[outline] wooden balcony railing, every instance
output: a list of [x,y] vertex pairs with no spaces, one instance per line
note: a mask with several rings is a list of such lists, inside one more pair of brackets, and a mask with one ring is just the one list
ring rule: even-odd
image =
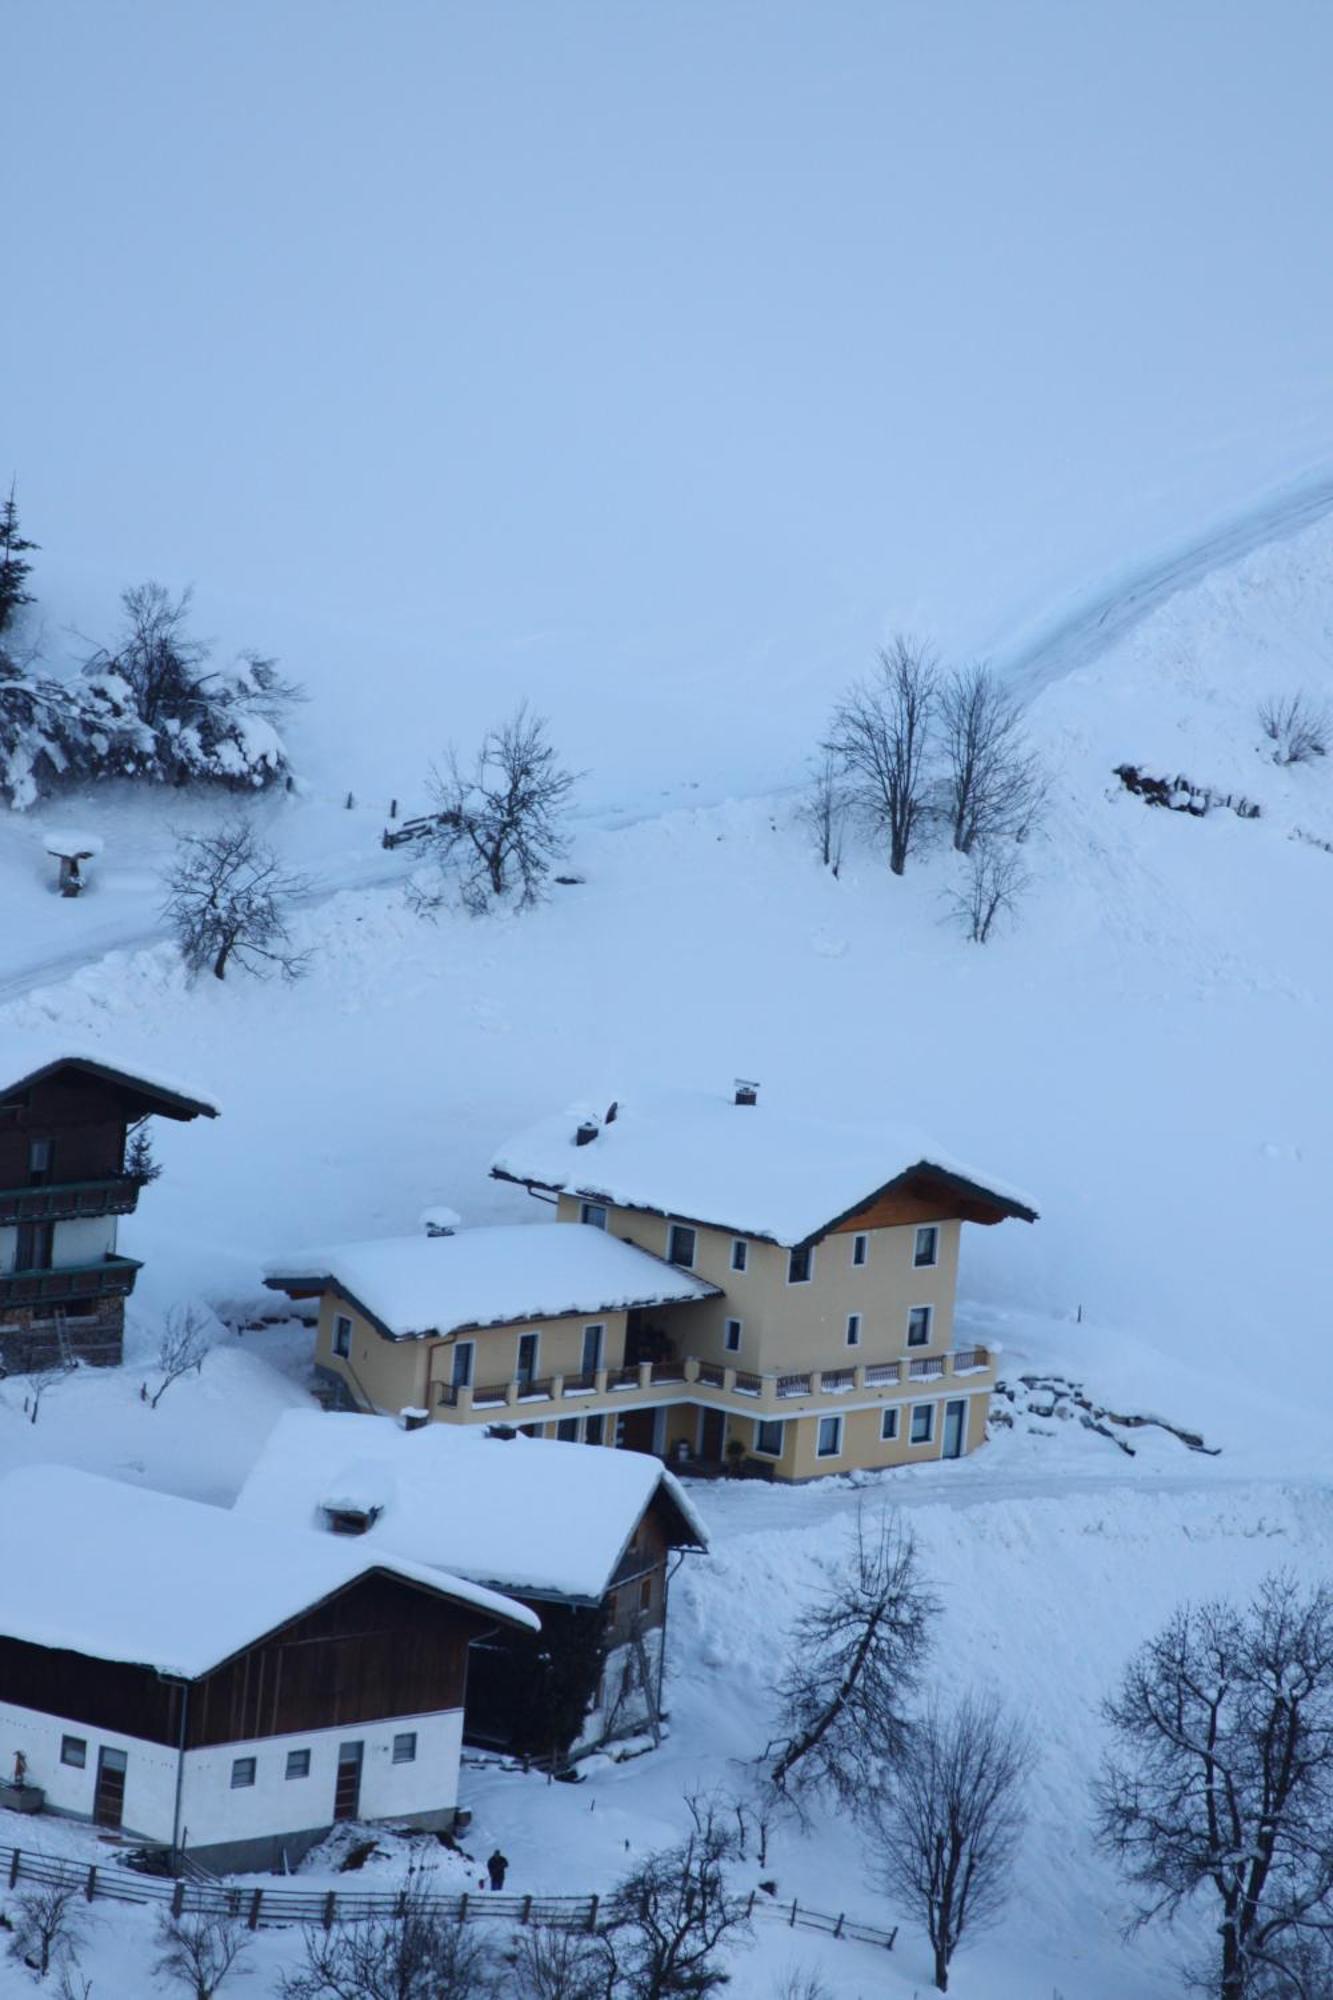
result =
[[121,1174],[97,1180],[0,1189],[0,1225],[11,1225],[26,1221],[45,1221],[127,1214],[135,1209],[144,1181],[142,1176]]
[[136,1260],[115,1256],[106,1256],[86,1264],[34,1270],[18,1270],[0,1274],[0,1307],[14,1307],[61,1303],[67,1300],[127,1296],[132,1290],[140,1265]]

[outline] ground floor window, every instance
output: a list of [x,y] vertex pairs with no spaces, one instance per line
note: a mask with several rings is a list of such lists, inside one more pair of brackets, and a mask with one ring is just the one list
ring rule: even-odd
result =
[[585,1422],[584,1442],[589,1444],[600,1445],[604,1442],[605,1418],[601,1412],[587,1415]]
[[303,1779],[309,1776],[311,1765],[311,1753],[309,1749],[300,1749],[287,1752],[285,1775],[287,1780]]
[[916,1444],[924,1444],[932,1441],[933,1434],[934,1404],[925,1403],[913,1406],[911,1421],[911,1443]]
[[86,1768],[87,1754],[87,1740],[65,1734],[62,1738],[60,1761],[64,1764],[81,1769]]
[[252,1787],[256,1783],[257,1763],[256,1757],[240,1757],[232,1761],[230,1784],[233,1789]]
[[881,1441],[888,1441],[897,1440],[899,1433],[899,1410],[895,1407],[887,1407],[882,1410],[881,1417]]
[[396,1733],[393,1739],[392,1762],[397,1764],[415,1761],[417,1754],[417,1731]]
[[840,1455],[842,1447],[842,1418],[838,1416],[826,1416],[819,1418],[816,1449],[816,1455],[820,1458],[828,1458]]
[[599,1228],[603,1230],[607,1229],[607,1210],[604,1205],[585,1201],[581,1203],[580,1219],[583,1224]]
[[757,1454],[775,1457],[782,1456],[784,1425],[781,1420],[760,1420],[755,1422],[754,1435],[754,1449]]
[[579,1419],[571,1417],[559,1419],[554,1430],[557,1440],[572,1442],[578,1441],[579,1431]]

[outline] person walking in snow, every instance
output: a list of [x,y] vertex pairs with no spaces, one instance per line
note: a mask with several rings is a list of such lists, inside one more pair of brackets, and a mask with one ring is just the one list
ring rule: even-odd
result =
[[487,1867],[491,1890],[497,1892],[503,1890],[508,1864],[508,1860],[497,1847],[487,1861]]

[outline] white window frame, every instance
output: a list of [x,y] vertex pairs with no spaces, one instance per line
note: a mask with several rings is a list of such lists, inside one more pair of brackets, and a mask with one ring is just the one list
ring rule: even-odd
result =
[[523,1342],[530,1340],[533,1344],[533,1362],[526,1379],[530,1381],[538,1379],[540,1374],[540,1356],[541,1338],[539,1330],[529,1329],[518,1334],[516,1345],[515,1380],[524,1380],[522,1369]]
[[333,1331],[332,1350],[335,1357],[350,1359],[353,1330],[353,1323],[350,1316],[341,1313],[335,1314]]
[[[230,1789],[246,1789],[254,1787],[257,1782],[257,1756],[249,1755],[234,1758],[231,1766]],[[248,1776],[243,1774],[248,1766]]]
[[[608,1223],[608,1209],[607,1204],[584,1200],[580,1203],[580,1223],[586,1226],[596,1227],[606,1231]],[[592,1211],[601,1217],[600,1221],[594,1220]]]
[[68,1767],[81,1770],[87,1768],[88,1739],[69,1734],[62,1734],[60,1757],[60,1763]]
[[[938,1223],[917,1226],[914,1234],[913,1269],[931,1269],[938,1268],[941,1239],[941,1229]],[[930,1232],[933,1237],[933,1248],[931,1256],[927,1259],[923,1259],[920,1254],[922,1236]]]
[[391,1762],[396,1765],[417,1762],[418,1740],[418,1731],[412,1730],[395,1733],[392,1740],[391,1753]]
[[[816,1444],[815,1457],[819,1460],[837,1458],[843,1455],[843,1419],[841,1415],[826,1414],[817,1417]],[[825,1425],[832,1425],[834,1441],[832,1448],[825,1451],[822,1440]]]
[[869,1261],[869,1236],[867,1232],[855,1232],[851,1240],[851,1263],[854,1268],[865,1268]]
[[284,1774],[285,1781],[298,1781],[309,1777],[311,1772],[311,1752],[309,1748],[300,1748],[287,1751]]
[[[752,1449],[756,1455],[769,1458],[778,1459],[782,1457],[785,1447],[785,1420],[772,1418],[760,1418],[754,1420],[754,1427]],[[763,1432],[769,1429],[777,1431],[777,1449],[772,1449],[761,1441]]]
[[[606,1322],[590,1322],[583,1325],[580,1358],[580,1374],[595,1374],[606,1366]],[[594,1365],[590,1368],[583,1366],[587,1356],[587,1341],[590,1333],[597,1333],[596,1351]]]
[[[916,1403],[911,1406],[912,1413],[908,1441],[913,1446],[928,1445],[934,1443],[935,1431],[934,1419],[936,1406],[933,1401]],[[920,1412],[926,1412],[926,1434],[922,1437],[916,1436],[916,1425],[917,1417]]]
[[[697,1256],[698,1244],[697,1238],[698,1232],[694,1225],[672,1221],[667,1226],[666,1261],[682,1269],[693,1270]],[[689,1234],[691,1241],[690,1255],[688,1260],[672,1255],[676,1235],[679,1230]]]
[[[787,1285],[803,1285],[813,1282],[815,1273],[816,1249],[814,1244],[794,1246],[788,1252],[788,1269],[786,1279]],[[803,1278],[793,1278],[791,1274],[791,1263],[798,1250],[803,1250],[808,1259],[807,1275]]]
[[[475,1341],[454,1341],[451,1352],[450,1377],[449,1386],[455,1389],[475,1387]],[[465,1352],[468,1356],[465,1374],[460,1379],[457,1369],[457,1356]]]
[[733,1237],[730,1255],[730,1268],[733,1273],[744,1274],[748,1271],[748,1240],[742,1237]]
[[[906,1343],[908,1348],[922,1348],[930,1346],[933,1336],[934,1306],[929,1303],[915,1305],[909,1308],[907,1316]],[[913,1318],[920,1313],[925,1313],[925,1332],[922,1338],[914,1339],[912,1330]]]
[[735,1317],[728,1317],[724,1323],[724,1348],[726,1352],[734,1354],[740,1352],[743,1333],[743,1321]]
[[880,1442],[898,1441],[900,1433],[900,1413],[898,1405],[886,1405],[881,1411],[881,1419]]

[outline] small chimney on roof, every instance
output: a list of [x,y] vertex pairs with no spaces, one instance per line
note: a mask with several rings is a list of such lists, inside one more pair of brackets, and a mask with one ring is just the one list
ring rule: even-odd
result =
[[757,1104],[759,1086],[758,1082],[737,1078],[735,1082],[734,1103],[739,1106],[753,1106]]
[[599,1129],[597,1121],[591,1118],[584,1118],[578,1125],[575,1135],[575,1142],[577,1146],[585,1146],[593,1142],[598,1135]]
[[420,1217],[420,1225],[428,1237],[434,1238],[451,1236],[461,1226],[462,1218],[456,1211],[446,1205],[434,1204],[423,1210]]

